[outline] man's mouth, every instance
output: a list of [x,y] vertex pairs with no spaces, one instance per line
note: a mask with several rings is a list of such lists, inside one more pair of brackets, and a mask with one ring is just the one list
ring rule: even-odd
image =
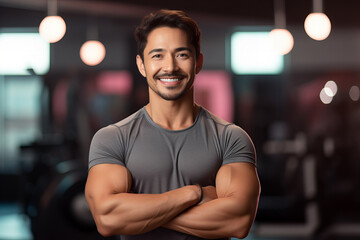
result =
[[183,78],[159,78],[160,81],[170,83],[179,81]]
[[175,86],[179,84],[180,84],[181,81],[187,77],[186,74],[178,72],[176,74],[175,72],[171,74],[159,74],[155,75],[154,79],[156,79],[162,83],[163,84],[169,86]]

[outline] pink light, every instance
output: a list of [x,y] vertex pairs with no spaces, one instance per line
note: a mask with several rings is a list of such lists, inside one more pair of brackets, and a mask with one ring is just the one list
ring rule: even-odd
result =
[[231,85],[231,78],[227,72],[223,71],[204,70],[197,75],[194,83],[195,101],[209,110],[216,115],[225,120],[229,122],[233,121],[234,108],[234,104],[233,93]]
[[97,86],[99,91],[103,93],[114,94],[129,95],[131,92],[133,85],[133,83],[132,78],[130,73],[126,71],[108,71],[100,74],[98,78]]

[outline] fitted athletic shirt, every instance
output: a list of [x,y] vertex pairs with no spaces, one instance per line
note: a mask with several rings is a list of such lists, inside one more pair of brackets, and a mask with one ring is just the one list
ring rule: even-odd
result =
[[[144,107],[135,113],[115,124],[100,129],[94,136],[90,147],[89,160],[89,168],[99,164],[119,164],[126,167],[132,175],[132,183],[131,190],[135,193],[156,194],[165,192],[188,185],[200,184],[202,186],[215,185],[216,174],[221,166],[229,163],[246,162],[256,165],[255,149],[248,135],[240,127],[219,118],[201,106],[194,122],[190,127],[180,130],[167,130],[154,123]],[[194,236],[163,228],[158,228],[147,233],[138,235],[121,236],[121,240],[193,240],[203,239]]]

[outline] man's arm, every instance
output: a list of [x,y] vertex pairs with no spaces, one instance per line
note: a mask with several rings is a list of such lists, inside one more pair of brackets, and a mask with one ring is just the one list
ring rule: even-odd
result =
[[260,192],[260,185],[255,166],[249,163],[233,163],[222,166],[219,170],[216,179],[216,190],[218,198],[196,206],[181,214],[171,221],[163,226],[164,227],[189,234],[204,238],[215,238],[230,237],[243,238],[247,236],[253,223],[256,214]]
[[129,235],[145,233],[163,225],[182,212],[198,202],[200,197],[200,192],[198,187],[194,185],[188,186],[160,194],[134,194],[129,192],[131,188],[131,175],[127,168],[116,164],[99,164],[91,168],[89,172],[85,190],[85,195],[100,234],[106,236],[123,234],[124,235]]

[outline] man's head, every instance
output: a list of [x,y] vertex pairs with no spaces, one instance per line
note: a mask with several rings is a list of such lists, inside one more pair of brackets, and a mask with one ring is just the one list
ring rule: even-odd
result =
[[200,54],[200,42],[201,34],[198,26],[194,20],[188,16],[182,11],[174,10],[161,10],[150,14],[145,17],[135,31],[135,38],[137,42],[139,56],[143,59],[144,50],[146,46],[148,38],[149,33],[155,29],[161,27],[165,27],[178,28],[182,30],[187,33],[190,43],[194,46],[196,53],[196,58],[198,58]]
[[138,49],[139,53],[136,58],[136,62],[140,73],[146,78],[149,88],[149,96],[150,100],[159,97],[166,100],[174,101],[186,96],[193,96],[192,92],[195,75],[201,71],[203,61],[203,57],[200,51],[199,40],[200,42],[200,32],[195,22],[181,11],[161,10],[145,17],[142,23],[136,30],[136,38],[138,42]]

